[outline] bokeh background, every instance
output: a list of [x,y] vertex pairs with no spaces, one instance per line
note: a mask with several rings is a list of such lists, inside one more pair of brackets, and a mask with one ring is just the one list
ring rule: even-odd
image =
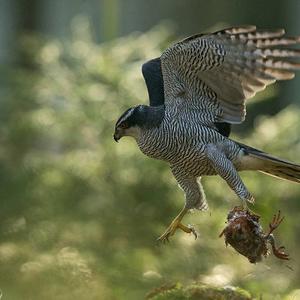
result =
[[[125,108],[141,103],[147,103],[147,94],[140,70],[142,62],[157,56],[172,42],[190,34],[217,29],[236,24],[254,24],[263,28],[285,28],[289,35],[300,34],[300,2],[296,0],[279,1],[151,0],[0,0],[0,289],[3,299],[143,299],[151,290],[164,284],[180,282],[184,285],[195,281],[215,286],[237,286],[247,289],[256,299],[300,299],[300,269],[299,265],[300,239],[300,188],[295,184],[278,180],[259,173],[246,173],[242,175],[245,182],[257,199],[253,210],[262,216],[262,222],[265,228],[275,212],[280,208],[286,219],[275,234],[279,244],[284,244],[293,259],[288,262],[280,261],[272,256],[255,266],[226,246],[218,236],[223,229],[227,212],[240,201],[221,179],[216,177],[204,178],[204,184],[210,206],[210,212],[196,212],[186,217],[185,222],[194,224],[200,235],[196,241],[190,236],[177,232],[168,245],[158,246],[155,241],[183,205],[183,196],[165,163],[150,159],[141,154],[133,140],[125,139],[116,145],[112,138],[115,121]],[[274,85],[249,102],[247,120],[243,125],[234,127],[233,138],[287,159],[300,162],[300,137],[300,78],[299,74],[295,80]]]

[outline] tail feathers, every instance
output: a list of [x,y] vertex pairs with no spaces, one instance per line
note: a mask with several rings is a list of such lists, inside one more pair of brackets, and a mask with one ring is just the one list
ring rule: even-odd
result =
[[272,176],[298,183],[300,183],[300,165],[283,159],[278,158],[259,150],[240,143],[239,143],[245,154],[245,161],[247,161],[247,165],[251,165],[255,166],[255,169]]

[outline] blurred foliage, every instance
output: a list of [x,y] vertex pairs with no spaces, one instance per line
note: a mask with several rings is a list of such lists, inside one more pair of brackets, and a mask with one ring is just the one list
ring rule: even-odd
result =
[[[254,266],[230,248],[226,249],[223,240],[217,237],[223,228],[227,213],[239,201],[221,179],[216,177],[205,178],[204,183],[211,210],[207,212],[197,212],[186,217],[185,223],[194,223],[200,234],[198,241],[178,231],[169,244],[158,246],[155,241],[183,205],[183,196],[165,163],[150,159],[141,154],[133,140],[125,139],[116,145],[112,138],[115,120],[127,107],[146,102],[147,94],[140,71],[141,64],[146,60],[158,56],[172,39],[172,33],[162,25],[144,34],[135,34],[100,45],[94,43],[88,22],[80,17],[72,25],[73,36],[70,40],[47,39],[30,35],[21,38],[19,48],[23,58],[18,65],[1,69],[0,150],[0,192],[1,202],[0,257],[0,287],[5,299],[143,299],[148,291],[165,283],[181,281],[185,284],[197,281],[218,287],[233,285],[245,288],[258,297],[262,294],[264,300],[296,294],[300,277],[299,258],[300,244],[299,201],[300,191],[297,185],[256,173],[243,174],[244,180],[257,199],[254,211],[261,214],[265,227],[276,210],[281,209],[286,218],[276,236],[286,247],[294,259],[288,264],[272,257]],[[254,132],[243,142],[295,161],[300,149],[299,134],[300,130],[299,107],[288,107],[273,118],[256,117]]]

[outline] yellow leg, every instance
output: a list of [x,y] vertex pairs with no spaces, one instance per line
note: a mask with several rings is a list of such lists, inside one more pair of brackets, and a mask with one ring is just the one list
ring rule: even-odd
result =
[[243,200],[242,202],[242,206],[243,210],[245,210],[249,212],[254,215],[256,215],[255,211],[254,213],[252,209],[250,209],[246,200]]
[[195,240],[197,237],[197,233],[193,227],[184,225],[181,222],[181,221],[185,215],[187,213],[188,209],[184,208],[176,217],[171,223],[167,229],[157,240],[161,242],[169,241],[169,237],[171,237],[175,232],[178,228],[182,230],[187,233],[193,233],[194,237],[195,235]]

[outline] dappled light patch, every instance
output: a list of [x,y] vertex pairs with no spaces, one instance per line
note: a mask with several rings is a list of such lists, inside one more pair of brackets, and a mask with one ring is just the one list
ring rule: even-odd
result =
[[229,265],[216,265],[211,271],[211,273],[205,276],[203,276],[201,282],[210,285],[222,287],[231,284],[235,276],[235,271],[233,267]]

